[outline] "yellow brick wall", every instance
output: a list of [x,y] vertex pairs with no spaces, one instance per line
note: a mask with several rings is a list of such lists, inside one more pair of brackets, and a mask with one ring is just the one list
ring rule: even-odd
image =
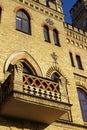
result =
[[[67,43],[66,39],[67,35],[66,36],[66,31],[64,28],[63,24],[63,20],[60,20],[50,16],[45,13],[39,11],[32,7],[28,7],[28,6],[20,2],[18,2],[15,0],[0,0],[0,4],[2,8],[3,7],[2,13],[2,17],[0,27],[0,74],[0,81],[4,81],[4,75],[3,71],[7,60],[11,55],[17,53],[15,52],[25,51],[29,53],[37,62],[40,67],[43,74],[43,77],[46,77],[46,72],[47,74],[48,69],[56,65],[52,62],[54,62],[51,55],[54,51],[58,58],[57,60],[58,64],[56,64],[57,67],[61,70],[62,74],[66,77],[69,82],[67,88],[68,86],[68,92],[71,105],[72,104],[73,104],[71,108],[72,118],[74,123],[83,124],[84,124],[81,113],[81,111],[78,99],[77,91],[77,87],[75,83],[75,79],[73,73],[79,73],[77,74],[86,76],[87,72],[87,54],[86,50],[80,48]],[[16,30],[16,22],[15,17],[16,19],[16,14],[15,10],[17,7],[21,7],[27,10],[31,15],[31,27],[32,35],[29,35]],[[55,24],[51,25],[50,34],[51,43],[48,43],[44,41],[43,31],[43,27],[42,25],[46,23],[46,19],[49,18],[53,21],[53,23]],[[53,40],[53,33],[52,29],[55,28],[58,30],[61,47],[55,46]],[[75,57],[76,54],[80,55],[81,57],[84,70],[79,70],[77,67],[77,65]],[[52,125],[48,127],[47,130],[57,130],[58,128],[62,130],[68,130],[66,129],[72,130],[72,128],[69,127],[64,128],[65,126],[62,129],[62,126],[61,126]],[[69,55],[69,51],[71,51],[73,54],[76,67],[72,67],[71,64]],[[7,127],[1,124],[0,129],[0,130],[4,129],[9,130],[8,125]],[[58,16],[63,18],[63,14],[59,13],[58,12]],[[14,130],[18,129],[13,126],[12,130]],[[68,36],[68,38],[72,39],[76,40],[75,39]],[[28,2],[31,2],[31,0],[28,0]],[[35,6],[35,4],[33,1],[33,5]],[[46,10],[46,7],[44,7],[44,10]],[[52,12],[52,11],[48,9],[48,11]],[[84,42],[81,42],[81,44],[84,44]],[[75,128],[73,128],[74,129],[76,130],[77,129]],[[78,130],[80,130],[80,128],[78,129],[77,127]],[[80,42],[79,39],[78,42]],[[55,10],[54,13],[55,15]]]

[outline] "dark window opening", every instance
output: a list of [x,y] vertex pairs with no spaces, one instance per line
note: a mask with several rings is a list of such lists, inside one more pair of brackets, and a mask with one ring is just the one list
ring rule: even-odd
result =
[[70,51],[69,55],[70,55],[71,64],[74,68],[75,66],[72,53]]
[[26,64],[27,63],[22,62],[23,66],[23,73],[30,74],[30,75],[34,75],[34,72],[32,68]]
[[56,72],[54,72],[51,76],[51,80],[55,82],[59,82],[60,75]]
[[81,60],[80,56],[76,55],[77,64],[79,69],[83,69]]
[[1,22],[1,18],[2,12],[2,8],[0,6],[0,24]]
[[49,30],[48,26],[45,25],[44,28],[44,37],[45,41],[50,42],[49,34]]
[[23,32],[30,34],[31,34],[30,20],[30,18],[26,12],[22,9],[18,11],[16,15],[16,29]]
[[58,32],[55,28],[53,31],[53,36],[55,45],[60,46],[58,35]]
[[81,107],[82,114],[84,122],[85,121],[87,121],[87,95],[83,90],[79,89],[78,90],[78,95]]

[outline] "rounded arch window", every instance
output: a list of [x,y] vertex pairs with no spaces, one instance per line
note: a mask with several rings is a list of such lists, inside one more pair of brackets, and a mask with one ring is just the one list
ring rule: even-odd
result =
[[77,91],[78,91],[78,95],[81,107],[82,114],[84,122],[85,121],[87,121],[87,93],[85,93],[82,89],[78,88]]
[[47,25],[44,25],[43,32],[44,30],[44,37],[45,41],[50,42],[49,31],[49,29]]
[[24,9],[20,9],[16,14],[16,29],[23,32],[30,34],[31,34],[30,20],[30,18],[26,11]]
[[60,46],[59,41],[58,35],[58,31],[55,29],[54,28],[53,32],[54,44]]

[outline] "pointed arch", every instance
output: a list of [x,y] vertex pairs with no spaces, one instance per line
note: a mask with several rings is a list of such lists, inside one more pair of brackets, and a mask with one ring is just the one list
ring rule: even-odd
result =
[[41,76],[43,76],[42,72],[40,68],[40,67],[36,61],[28,52],[24,51],[18,51],[20,52],[16,52],[10,55],[6,61],[4,67],[4,73],[8,71],[8,68],[10,64],[14,65],[18,62],[16,61],[20,61],[26,64],[26,65],[31,67],[32,69],[32,73],[33,71],[36,75]]

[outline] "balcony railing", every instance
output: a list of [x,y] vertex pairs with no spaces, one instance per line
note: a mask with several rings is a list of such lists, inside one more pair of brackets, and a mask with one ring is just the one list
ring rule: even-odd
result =
[[47,79],[34,76],[26,74],[24,74],[23,77],[23,92],[34,96],[42,97],[42,98],[54,100],[59,101],[61,100],[61,95],[59,87],[59,83],[54,82],[50,80],[47,80]]
[[[57,119],[61,118],[61,117],[68,120],[71,120],[70,111],[71,106],[68,101],[64,101],[62,97],[62,93],[61,89],[65,86],[62,86],[61,88],[60,83],[54,82],[48,79],[31,75],[20,73],[14,74],[16,75],[12,75],[12,74],[8,76],[2,85],[0,89],[0,96],[1,94],[0,101],[1,106],[2,104],[1,115],[3,116],[7,116],[11,117],[22,118],[32,120],[43,123],[50,124],[56,120]],[[67,98],[67,94],[66,92],[66,96]],[[19,106],[21,107],[16,107]],[[38,116],[39,115],[41,116]]]
[[[66,86],[62,86],[62,88],[59,84],[59,82],[55,82],[51,80],[44,78],[31,75],[27,74],[23,74],[22,80],[20,83],[20,81],[16,81],[17,87],[19,84],[19,90],[15,89],[14,87],[14,83],[12,75],[9,75],[8,77],[3,84],[2,89],[2,100],[4,100],[11,92],[16,90],[17,91],[21,92],[25,94],[29,94],[28,95],[42,98],[51,100],[55,101],[59,101],[68,103],[68,96],[66,92],[64,94],[64,90],[62,91],[60,90],[65,89],[66,89]],[[19,76],[18,80],[21,78]]]

